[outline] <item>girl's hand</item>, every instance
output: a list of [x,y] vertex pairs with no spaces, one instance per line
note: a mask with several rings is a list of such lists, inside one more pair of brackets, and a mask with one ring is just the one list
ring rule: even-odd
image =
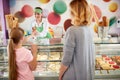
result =
[[33,55],[37,53],[38,49],[38,46],[34,44],[32,44],[31,47],[31,51]]

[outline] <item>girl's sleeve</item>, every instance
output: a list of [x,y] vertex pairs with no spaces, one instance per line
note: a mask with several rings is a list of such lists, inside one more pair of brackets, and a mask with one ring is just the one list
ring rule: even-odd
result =
[[62,63],[63,65],[68,66],[71,64],[73,58],[75,45],[75,39],[74,30],[73,32],[72,28],[68,28],[68,29],[65,36],[65,43],[63,49],[63,56]]
[[33,56],[31,52],[31,51],[28,50],[25,55],[25,56],[24,60],[29,63],[30,62],[33,60]]

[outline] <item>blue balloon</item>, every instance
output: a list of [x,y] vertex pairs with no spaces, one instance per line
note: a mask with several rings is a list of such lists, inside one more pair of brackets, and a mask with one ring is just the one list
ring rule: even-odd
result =
[[16,0],[9,0],[9,4],[10,6],[11,7],[15,6],[16,2]]

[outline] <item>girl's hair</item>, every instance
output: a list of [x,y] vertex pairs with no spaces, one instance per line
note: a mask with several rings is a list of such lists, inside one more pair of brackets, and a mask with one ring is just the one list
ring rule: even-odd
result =
[[10,37],[9,48],[9,80],[17,80],[18,75],[17,68],[16,59],[15,46],[16,45],[20,42],[20,40],[24,35],[24,30],[18,27],[14,28],[13,28],[10,33]]
[[86,0],[74,0],[70,3],[71,15],[73,16],[72,20],[72,24],[76,26],[85,25],[89,25],[91,20],[91,14],[89,6]]

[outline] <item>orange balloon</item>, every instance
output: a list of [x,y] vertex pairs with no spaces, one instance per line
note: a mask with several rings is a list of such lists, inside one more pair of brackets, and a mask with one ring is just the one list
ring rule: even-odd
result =
[[37,0],[41,3],[47,3],[51,0]]
[[113,2],[109,5],[109,9],[111,12],[115,12],[118,8],[118,4],[115,2]]

